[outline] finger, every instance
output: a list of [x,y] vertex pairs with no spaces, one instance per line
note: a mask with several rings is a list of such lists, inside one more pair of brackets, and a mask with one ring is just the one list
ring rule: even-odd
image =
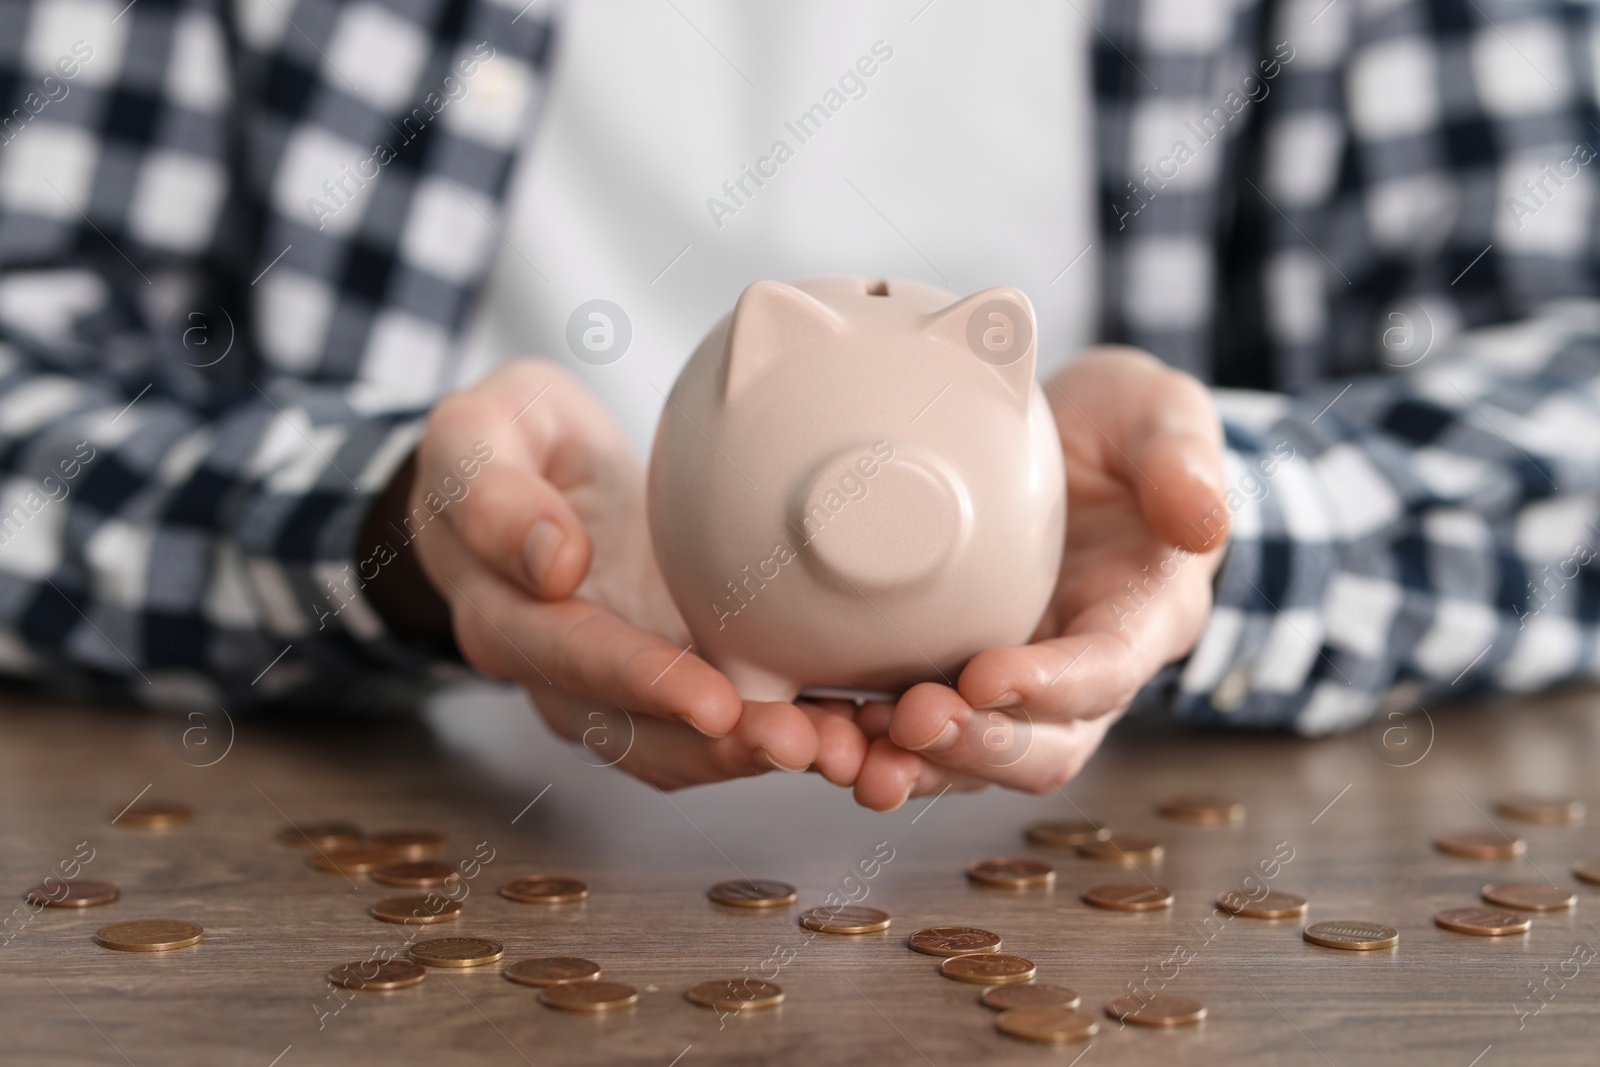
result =
[[1141,513],[1156,535],[1166,542],[1198,553],[1218,547],[1227,536],[1230,514],[1223,501],[1223,467],[1220,422],[1205,387],[1189,376],[1164,370],[1149,386],[1150,413],[1133,428],[1125,449],[1139,476],[1130,482],[1137,491]]
[[881,738],[870,743],[854,788],[854,797],[859,804],[872,810],[889,811],[897,809],[913,796],[938,795],[948,788],[963,792],[970,792],[984,788],[987,783],[967,775],[951,772],[932,764],[918,754],[905,751],[886,738]]
[[806,713],[791,704],[751,702],[734,730],[722,738],[707,739],[673,723],[635,717],[636,740],[632,750],[617,764],[627,771],[666,790],[780,770],[803,771],[818,757],[817,733]]
[[817,735],[818,753],[813,766],[827,780],[835,785],[848,786],[855,782],[866,755],[868,739],[852,717],[853,705],[845,701],[800,702],[799,707],[810,719]]
[[855,711],[855,722],[869,740],[887,736],[895,705],[884,701],[868,701]]

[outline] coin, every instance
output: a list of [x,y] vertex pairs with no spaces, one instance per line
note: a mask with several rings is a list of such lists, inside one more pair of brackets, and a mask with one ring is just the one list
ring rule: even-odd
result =
[[515,983],[530,986],[543,987],[569,982],[591,981],[600,978],[601,967],[592,961],[573,957],[544,957],[519,960],[503,969],[502,973],[505,978]]
[[1080,1002],[1080,996],[1071,989],[1045,984],[1031,982],[1022,984],[996,985],[986,989],[980,994],[980,1001],[984,1006],[1001,1011],[1049,1009],[1063,1008],[1068,1009],[1076,1008]]
[[426,977],[426,969],[408,960],[392,959],[357,961],[341,965],[328,972],[327,979],[334,984],[354,990],[383,991],[404,988],[420,984]]
[[1434,841],[1435,849],[1445,853],[1466,858],[1485,859],[1515,858],[1525,852],[1526,844],[1524,840],[1511,838],[1497,830],[1483,831],[1464,831],[1443,835]]
[[787,905],[795,902],[799,894],[793,886],[777,881],[757,879],[722,882],[712,886],[707,892],[707,896],[713,901],[721,904],[740,907],[763,908]]
[[1171,906],[1174,898],[1170,890],[1145,883],[1116,883],[1091,887],[1083,892],[1081,899],[1086,903],[1101,908],[1126,911],[1140,911],[1155,910]]
[[1191,823],[1214,825],[1241,821],[1244,817],[1244,805],[1230,798],[1211,794],[1191,794],[1165,798],[1158,805],[1158,813],[1168,818]]
[[967,876],[972,880],[987,885],[1011,888],[1019,888],[1038,885],[1051,885],[1054,880],[1054,869],[1050,864],[1037,860],[1021,858],[993,858],[974,862],[967,867]]
[[638,1001],[638,993],[634,987],[622,983],[606,981],[578,981],[560,983],[543,988],[539,995],[540,1001],[548,1006],[570,1011],[585,1012],[601,1012],[629,1007]]
[[1137,835],[1113,833],[1105,839],[1085,842],[1074,847],[1079,855],[1090,859],[1119,862],[1131,865],[1143,860],[1157,861],[1163,853],[1163,846],[1153,839]]
[[314,852],[309,858],[309,863],[320,870],[347,875],[351,874],[366,873],[378,867],[395,861],[395,854],[390,850],[368,846],[355,846],[346,848]]
[[995,952],[1001,947],[1001,939],[991,932],[976,928],[949,926],[940,926],[917,931],[908,938],[907,946],[916,951],[935,956],[950,957],[979,952]]
[[371,879],[382,884],[413,887],[426,887],[446,884],[459,880],[459,872],[446,862],[424,861],[401,861],[372,869],[368,874]]
[[996,1020],[997,1029],[1010,1036],[1039,1043],[1056,1044],[1088,1039],[1098,1031],[1098,1022],[1069,1008],[1028,1008],[1005,1011]]
[[277,836],[279,841],[289,846],[320,849],[326,851],[357,846],[363,842],[362,830],[352,824],[340,822],[321,823],[286,826],[279,831]]
[[846,905],[838,908],[816,907],[801,914],[799,921],[802,926],[812,930],[836,934],[858,934],[882,931],[890,926],[891,918],[887,913],[875,908],[862,906]]
[[1500,815],[1521,821],[1544,824],[1571,823],[1581,821],[1585,813],[1584,804],[1570,797],[1517,794],[1497,800],[1496,807]]
[[462,912],[462,905],[437,894],[388,898],[380,901],[369,908],[369,914],[383,921],[408,925],[429,924],[458,919]]
[[1111,831],[1086,819],[1054,819],[1035,822],[1029,825],[1024,832],[1027,839],[1038,844],[1066,846],[1074,846],[1087,841],[1105,839]]
[[193,817],[192,809],[180,803],[154,799],[136,801],[124,809],[113,809],[112,814],[112,823],[123,828],[141,830],[166,830],[189,823]]
[[506,883],[498,888],[500,895],[516,902],[553,904],[583,899],[589,894],[589,888],[585,883],[571,878],[548,876],[525,876]]
[[1595,884],[1600,884],[1600,858],[1577,863],[1573,868],[1573,872],[1576,877],[1584,881]]
[[1487,936],[1495,936],[1525,932],[1531,927],[1531,921],[1527,916],[1501,908],[1469,906],[1444,909],[1434,915],[1435,925],[1457,932]]
[[1199,1023],[1208,1011],[1199,1001],[1180,995],[1158,993],[1145,1000],[1133,995],[1118,997],[1107,1004],[1105,1010],[1108,1016],[1123,1022],[1152,1027],[1170,1027]]
[[1035,976],[1037,968],[1033,962],[1022,957],[1006,953],[990,952],[976,952],[943,959],[940,965],[941,975],[957,981],[982,985],[997,985],[1026,982]]
[[739,977],[709,980],[698,984],[687,991],[685,996],[693,1003],[723,1011],[742,1011],[776,1007],[785,1000],[784,990],[774,983],[757,978]]
[[1570,891],[1547,884],[1528,882],[1508,882],[1486,884],[1480,892],[1484,900],[1498,906],[1534,911],[1550,911],[1571,908],[1577,903],[1576,895]]
[[442,849],[446,843],[446,838],[437,832],[422,830],[395,830],[376,833],[368,836],[368,843],[375,847],[387,849],[396,857],[406,859],[421,859]]
[[1307,908],[1307,899],[1293,893],[1271,890],[1256,900],[1242,890],[1232,890],[1219,896],[1216,901],[1217,906],[1231,913],[1246,917],[1271,919],[1292,917],[1304,914]]
[[448,937],[419,941],[410,948],[409,955],[414,962],[428,966],[462,968],[488,964],[500,960],[504,954],[504,947],[501,943],[486,939],[470,937]]
[[117,900],[120,894],[118,887],[109,882],[97,880],[74,880],[64,881],[48,878],[43,882],[29,889],[23,898],[36,906],[79,908],[109,903]]
[[186,921],[161,919],[146,919],[114,923],[100,928],[95,935],[96,942],[107,949],[150,952],[174,949],[195,945],[203,939],[204,931],[200,926]]
[[1399,937],[1398,931],[1385,925],[1362,921],[1337,920],[1315,923],[1303,929],[1304,940],[1330,948],[1353,950],[1371,950],[1391,947],[1397,944]]

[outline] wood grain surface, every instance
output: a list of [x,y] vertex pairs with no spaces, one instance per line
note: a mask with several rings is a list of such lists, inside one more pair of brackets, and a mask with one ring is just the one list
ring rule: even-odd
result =
[[[1572,862],[1600,854],[1600,834],[1590,826],[1502,826],[1530,842],[1527,859],[1477,862],[1434,852],[1436,833],[1494,826],[1493,798],[1517,790],[1566,792],[1600,806],[1600,698],[1590,691],[1484,708],[1417,711],[1337,739],[1189,733],[1153,723],[1125,722],[1086,772],[1058,795],[952,794],[877,816],[812,775],[775,776],[667,795],[601,766],[627,743],[621,718],[590,752],[554,741],[519,700],[479,691],[442,702],[421,719],[274,722],[9,703],[0,713],[0,886],[12,901],[64,861],[93,851],[80,876],[117,882],[120,901],[80,912],[13,912],[0,953],[0,1063],[65,1065],[564,1064],[1085,1064],[1442,1064],[1463,1067],[1596,1062],[1600,1033],[1600,890],[1570,876]],[[386,994],[330,994],[324,972],[405,935],[365,913],[392,888],[318,871],[274,836],[285,823],[336,819],[374,829],[433,828],[449,835],[448,860],[493,855],[469,883],[463,919],[421,933],[486,936],[506,943],[505,963],[468,971],[433,971],[420,987]],[[1138,981],[1203,1000],[1211,1014],[1200,1026],[1163,1032],[1104,1023],[1092,1043],[1042,1049],[1000,1035],[976,988],[939,977],[937,960],[905,948],[908,933],[935,924],[981,925],[1039,966],[1039,980],[1077,989],[1091,1013]],[[1160,837],[1167,853],[1141,872],[1177,894],[1168,911],[1118,914],[1083,905],[1079,892],[1130,873],[1023,841],[1027,821],[1082,812],[1114,828]],[[1400,929],[1398,948],[1363,955],[1306,945],[1299,920],[1217,919],[1211,901],[1258,863],[1293,852],[1269,884],[1310,898],[1306,920],[1373,919]],[[585,956],[642,992],[637,1007],[605,1018],[555,1012],[498,974],[500,966],[533,954]],[[1483,882],[1545,879],[1579,892],[1575,911],[1534,915],[1531,933],[1491,940],[1434,928],[1436,909],[1476,903]],[[777,980],[789,993],[781,1009],[726,1020],[683,999],[692,984],[741,972]],[[108,952],[91,940],[99,925],[139,917],[184,918],[206,927],[203,945],[160,954]],[[858,937],[810,935],[795,919],[832,889],[892,913],[890,931]],[[1053,890],[1006,891],[970,885],[962,871],[974,859],[1006,855],[1046,858],[1058,868]],[[1248,806],[1241,824],[1200,828],[1158,818],[1158,796],[1189,790],[1227,791]],[[717,906],[703,896],[712,882],[741,877],[782,879],[801,888],[799,905],[766,912]],[[593,886],[588,901],[553,907],[514,904],[494,894],[498,883],[532,873],[571,875]],[[110,813],[143,793],[193,804],[194,823],[159,835],[112,827]],[[893,853],[864,880],[858,862]]]

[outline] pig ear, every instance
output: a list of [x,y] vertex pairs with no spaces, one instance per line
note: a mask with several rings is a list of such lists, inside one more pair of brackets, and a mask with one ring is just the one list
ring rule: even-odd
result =
[[927,335],[957,346],[992,368],[1023,405],[1027,404],[1035,373],[1037,344],[1035,313],[1027,296],[1015,287],[1001,286],[980,291],[930,315],[926,327]]
[[763,279],[748,286],[741,295],[733,312],[728,341],[724,395],[733,396],[757,378],[766,367],[788,357],[801,355],[821,339],[843,332],[845,323],[834,311],[807,293],[793,286]]

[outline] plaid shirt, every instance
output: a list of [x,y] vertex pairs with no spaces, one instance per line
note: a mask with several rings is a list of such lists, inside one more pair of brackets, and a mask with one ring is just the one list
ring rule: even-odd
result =
[[[493,252],[509,166],[544,87],[553,32],[542,14],[485,0],[240,0],[0,1],[0,628],[0,671],[37,680],[114,682],[146,700],[195,704],[370,691],[376,677],[412,684],[427,661],[395,640],[360,596],[329,616],[328,585],[344,583],[364,513],[413,445]],[[1595,301],[1593,16],[1586,5],[1523,1],[1111,0],[1093,11],[1105,338],[1139,344],[1222,387],[1234,539],[1217,582],[1217,606],[1194,653],[1160,683],[1186,718],[1325,731],[1360,722],[1396,684],[1527,689],[1593,674],[1600,586],[1589,566],[1600,441],[1600,305]],[[1135,611],[1171,576],[1153,572],[1127,593]]]

